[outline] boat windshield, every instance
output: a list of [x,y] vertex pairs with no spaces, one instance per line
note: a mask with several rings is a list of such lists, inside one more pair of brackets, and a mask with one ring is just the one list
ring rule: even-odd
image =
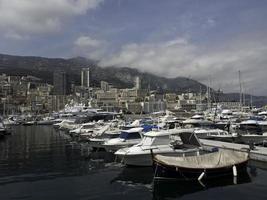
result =
[[86,129],[94,128],[94,125],[90,124],[91,125],[83,125],[83,127],[81,128]]
[[156,137],[154,141],[153,140],[153,145],[165,145],[169,144],[170,140],[168,135],[166,135],[164,136]]
[[153,142],[154,138],[155,137],[150,137],[146,136],[142,139],[142,143],[141,141],[140,145],[145,146],[151,146]]
[[124,139],[140,139],[141,137],[139,133],[140,132],[131,132],[133,133],[125,132],[121,132],[120,136],[119,137],[119,138]]
[[143,146],[162,145],[169,144],[170,140],[168,135],[164,136],[151,137],[145,136],[140,144]]

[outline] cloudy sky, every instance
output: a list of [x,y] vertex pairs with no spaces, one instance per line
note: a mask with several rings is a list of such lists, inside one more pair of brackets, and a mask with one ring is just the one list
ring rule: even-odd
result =
[[238,71],[240,70],[246,92],[258,95],[267,95],[267,0],[261,0],[131,0],[0,0],[0,53],[19,55],[27,55],[68,58],[78,56],[82,56],[99,60],[102,67],[114,65],[119,66],[126,66],[167,77],[186,76],[207,84],[211,79],[211,85],[216,89],[221,89],[227,92],[238,92]]

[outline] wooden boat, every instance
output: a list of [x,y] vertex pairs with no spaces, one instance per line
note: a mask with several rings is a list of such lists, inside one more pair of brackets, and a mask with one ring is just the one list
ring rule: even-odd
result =
[[155,176],[154,178],[158,179],[167,178],[176,179],[195,180],[199,180],[213,178],[227,175],[232,174],[236,177],[238,171],[245,170],[248,160],[248,152],[239,152],[231,150],[218,150],[220,151],[205,154],[196,156],[178,157],[174,157],[159,155],[153,155],[153,164],[155,172]]

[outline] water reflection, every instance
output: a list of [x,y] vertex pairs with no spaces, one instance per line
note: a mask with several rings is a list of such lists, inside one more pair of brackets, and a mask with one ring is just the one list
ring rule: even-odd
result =
[[[234,184],[233,177],[211,182],[204,182],[204,187],[198,183],[173,181],[171,182],[153,182],[153,178],[154,174],[152,168],[148,167],[144,168],[128,168],[119,163],[114,163],[115,155],[104,152],[89,152],[87,146],[74,141],[67,135],[61,132],[55,132],[52,127],[46,126],[39,127],[37,126],[19,126],[14,128],[13,134],[4,140],[0,140],[0,179],[1,199],[29,198],[27,199],[90,199],[94,195],[100,199],[107,199],[111,198],[118,199],[150,199],[148,198],[160,199],[175,198],[216,187],[223,187]],[[266,199],[266,195],[263,191],[266,187],[267,173],[259,168],[265,168],[265,165],[257,165],[253,164],[248,167],[249,174],[239,175],[236,181],[236,188],[240,184],[250,182],[252,177],[253,184],[248,184],[245,190],[249,192],[244,195],[260,193],[263,196],[257,199]],[[31,188],[34,184],[33,190],[27,190],[27,188]],[[234,195],[235,192],[229,193]]]
[[111,183],[118,182],[120,182],[126,185],[143,185],[152,184],[153,180],[153,169],[149,167],[124,167],[117,177],[112,180]]
[[78,175],[88,173],[92,168],[89,163],[82,158],[79,148],[75,149],[70,148],[66,148],[69,144],[71,140],[69,136],[61,132],[55,132],[51,126],[17,126],[13,128],[13,134],[5,139],[0,141],[0,184],[5,184],[14,182],[27,181],[56,178],[56,177]]
[[153,199],[157,200],[160,199],[178,198],[188,194],[195,193],[201,191],[207,190],[211,188],[220,187],[224,187],[232,185],[238,185],[251,182],[250,174],[246,171],[236,177],[229,176],[227,177],[223,177],[219,179],[209,180],[202,183],[189,181],[167,180],[153,180],[154,173],[152,169],[148,167],[144,168],[132,168],[124,167],[120,173],[112,181],[111,179],[111,184],[115,183],[119,183],[125,186],[131,187],[136,186],[142,186],[147,188],[152,191],[153,195]]
[[240,174],[236,177],[228,176],[230,177],[225,177],[218,179],[210,180],[206,181],[203,183],[197,181],[191,182],[193,181],[186,181],[164,180],[154,180],[153,185],[153,199],[158,200],[174,198],[178,198],[188,194],[195,193],[201,191],[207,190],[211,188],[220,187],[225,187],[231,185],[237,185],[251,182],[251,179],[248,173],[245,171],[244,173]]

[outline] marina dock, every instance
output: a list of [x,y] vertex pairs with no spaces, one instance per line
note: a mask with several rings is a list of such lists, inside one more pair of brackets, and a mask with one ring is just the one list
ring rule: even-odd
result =
[[[204,147],[214,147],[224,149],[229,149],[237,151],[249,151],[250,148],[249,145],[243,144],[239,144],[226,142],[216,141],[204,139],[200,139],[200,140]],[[255,146],[253,150],[250,150],[249,155],[250,159],[252,160],[264,162],[267,162],[267,148],[265,147],[263,147]]]

